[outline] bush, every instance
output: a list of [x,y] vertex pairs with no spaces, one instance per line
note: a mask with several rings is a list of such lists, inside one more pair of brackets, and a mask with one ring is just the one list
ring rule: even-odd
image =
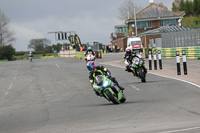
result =
[[8,59],[10,62],[10,60],[14,60],[15,50],[11,45],[7,45],[7,46],[0,47],[0,59]]

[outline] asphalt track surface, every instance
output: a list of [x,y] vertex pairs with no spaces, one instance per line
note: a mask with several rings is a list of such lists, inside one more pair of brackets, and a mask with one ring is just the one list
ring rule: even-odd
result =
[[[84,61],[71,58],[56,58],[50,59],[33,60],[33,62],[26,61],[0,62],[0,133],[105,133],[109,132],[122,133],[120,132],[129,133],[200,133],[200,88],[184,82],[151,74],[147,74],[147,82],[143,83],[137,78],[126,72],[122,68],[106,65],[114,77],[119,81],[120,85],[126,88],[124,92],[128,100],[123,104],[115,105],[100,97],[96,96],[91,87],[88,77],[88,73]],[[105,61],[114,60],[121,58],[120,53],[118,56],[110,54],[106,54],[103,60],[96,60],[96,64],[101,64]]]

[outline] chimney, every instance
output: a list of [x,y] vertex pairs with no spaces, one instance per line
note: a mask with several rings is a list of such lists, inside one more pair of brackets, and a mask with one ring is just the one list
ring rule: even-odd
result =
[[154,4],[154,0],[149,0],[150,5],[151,4]]

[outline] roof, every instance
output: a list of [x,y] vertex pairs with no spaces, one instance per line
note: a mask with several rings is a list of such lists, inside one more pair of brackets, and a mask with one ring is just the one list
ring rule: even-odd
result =
[[163,26],[159,28],[153,30],[149,30],[145,32],[143,32],[137,35],[140,36],[147,35],[158,34],[172,32],[177,32],[182,31],[193,30],[190,28],[176,26],[172,26],[166,25],[168,26]]
[[[153,19],[157,18],[156,19],[173,17],[178,18],[181,16],[182,16],[186,13],[184,12],[173,12],[166,9],[160,6],[153,4],[151,4],[136,14],[136,16],[137,20],[142,19]],[[127,21],[131,20],[135,18],[135,16],[133,16],[127,20],[125,21]]]
[[115,27],[129,27],[126,25],[115,25]]

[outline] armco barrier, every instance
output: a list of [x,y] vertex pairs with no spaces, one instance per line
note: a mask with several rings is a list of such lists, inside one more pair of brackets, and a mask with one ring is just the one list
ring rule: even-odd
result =
[[184,47],[168,48],[152,48],[152,52],[153,54],[154,50],[159,51],[157,50],[161,50],[161,54],[163,58],[175,58],[176,56],[176,51],[179,51],[180,55],[181,58],[182,56],[182,50],[185,50],[186,54],[186,57],[190,59],[195,59],[200,58],[200,46],[195,46],[197,47]]

